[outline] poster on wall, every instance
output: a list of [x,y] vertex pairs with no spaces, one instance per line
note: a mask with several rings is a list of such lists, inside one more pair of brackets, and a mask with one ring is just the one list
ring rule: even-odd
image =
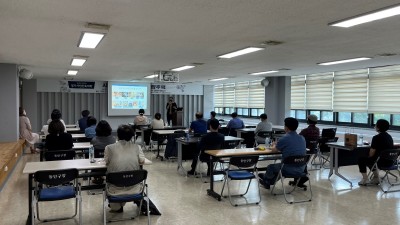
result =
[[178,95],[203,95],[203,85],[185,84],[172,84],[158,83],[155,83],[151,84],[151,94],[160,94],[165,95],[163,94]]

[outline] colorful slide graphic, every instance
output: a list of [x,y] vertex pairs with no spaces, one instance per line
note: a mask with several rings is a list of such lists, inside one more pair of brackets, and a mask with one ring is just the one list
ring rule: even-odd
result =
[[111,96],[112,100],[111,98],[112,109],[147,109],[147,100],[148,96],[147,95],[148,93],[147,86],[139,85],[141,86],[122,84],[112,84],[111,91],[112,91]]

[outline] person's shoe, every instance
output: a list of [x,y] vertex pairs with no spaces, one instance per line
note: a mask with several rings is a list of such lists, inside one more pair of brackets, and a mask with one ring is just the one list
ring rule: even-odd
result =
[[121,208],[117,210],[110,210],[110,213],[122,213],[123,212],[123,208],[121,205]]
[[263,180],[264,179],[264,175],[266,174],[258,174],[258,177]]
[[362,180],[357,183],[361,186],[367,186],[369,184],[369,180],[364,178]]
[[378,185],[379,183],[379,179],[381,179],[377,177],[373,177],[369,183],[372,184]]
[[187,172],[187,175],[195,175],[195,171],[193,170],[191,170]]
[[[303,184],[305,183],[300,183],[300,181],[297,185],[297,187],[302,188],[307,188],[307,185]],[[289,185],[291,186],[295,186],[296,184],[296,182],[294,181],[289,181]]]
[[259,179],[259,182],[264,188],[269,189],[270,189],[270,184],[264,181],[263,179]]
[[100,177],[101,178],[96,178],[92,180],[93,183],[98,185],[103,184],[104,180],[104,179]]

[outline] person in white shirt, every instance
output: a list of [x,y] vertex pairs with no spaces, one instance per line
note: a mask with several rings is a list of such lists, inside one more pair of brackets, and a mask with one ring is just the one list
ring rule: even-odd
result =
[[261,137],[258,137],[257,134],[262,131],[272,131],[272,123],[268,122],[267,119],[267,114],[264,113],[260,115],[260,119],[261,121],[256,127],[255,132],[254,130],[255,135],[255,139],[257,143],[264,143],[265,141],[265,139]]
[[143,110],[145,109],[140,109],[139,111],[139,115],[135,117],[134,122],[135,125],[146,125],[148,124],[148,120],[146,116],[144,116],[145,111]]
[[164,122],[162,118],[161,120],[161,115],[160,113],[156,113],[154,117],[156,119],[152,120],[151,127],[154,129],[163,129],[164,127]]

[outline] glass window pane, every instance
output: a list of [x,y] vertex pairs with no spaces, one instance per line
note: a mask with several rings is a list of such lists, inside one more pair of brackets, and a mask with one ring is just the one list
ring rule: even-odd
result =
[[239,115],[243,115],[242,110],[243,112],[242,108],[238,108],[237,111],[238,116]]
[[333,121],[333,112],[326,111],[322,111],[321,114],[321,120],[326,121]]
[[291,117],[295,118],[295,115],[296,111],[294,110],[290,110],[290,117]]
[[251,109],[251,116],[255,117],[258,116],[258,110],[256,109]]
[[339,112],[338,115],[339,119],[338,117],[338,122],[346,122],[350,123],[351,121],[351,113],[349,112]]
[[244,116],[248,116],[249,115],[248,111],[250,111],[246,108],[243,108],[242,111],[242,115]]
[[264,113],[265,113],[264,110],[265,109],[258,109],[257,117],[258,116],[259,116]]
[[299,119],[306,119],[306,111],[304,110],[296,110],[296,118]]
[[367,124],[368,122],[368,113],[353,113],[353,123],[360,123]]
[[393,117],[393,124],[392,125],[396,126],[400,126],[400,114],[394,114]]
[[384,119],[388,121],[390,124],[390,114],[373,114],[374,121],[372,122],[375,124],[377,123],[375,122],[379,119]]
[[318,120],[321,120],[320,113],[320,111],[310,111],[310,116],[311,114],[317,116]]

